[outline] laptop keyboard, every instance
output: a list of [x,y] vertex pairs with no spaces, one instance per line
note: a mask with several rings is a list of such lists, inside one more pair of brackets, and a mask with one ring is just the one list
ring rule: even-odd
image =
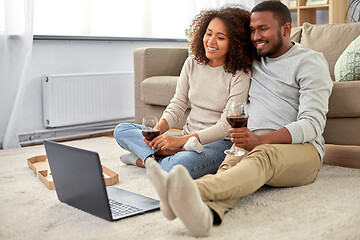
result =
[[112,214],[114,218],[120,217],[126,215],[136,212],[138,212],[144,210],[133,206],[120,203],[110,199],[109,201]]

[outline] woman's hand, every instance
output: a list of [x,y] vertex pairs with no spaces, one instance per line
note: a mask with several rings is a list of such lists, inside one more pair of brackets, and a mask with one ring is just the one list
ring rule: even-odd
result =
[[184,136],[178,137],[180,136],[174,136],[167,134],[162,134],[158,136],[151,141],[149,141],[144,138],[144,142],[151,148],[153,149],[157,148],[160,150],[164,150],[172,148],[182,148],[183,146],[186,142],[188,138],[188,136]]

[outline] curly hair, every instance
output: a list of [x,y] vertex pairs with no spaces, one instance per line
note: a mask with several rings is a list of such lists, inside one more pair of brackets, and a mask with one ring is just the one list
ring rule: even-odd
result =
[[223,20],[228,32],[229,44],[229,50],[226,58],[224,67],[225,71],[235,75],[237,70],[242,70],[247,73],[250,71],[252,62],[256,56],[256,50],[250,38],[251,33],[249,25],[250,25],[250,12],[235,6],[227,6],[218,10],[211,10],[203,11],[195,17],[190,27],[190,32],[189,34],[190,38],[189,47],[191,54],[198,63],[203,64],[208,64],[210,60],[206,57],[203,39],[209,24],[212,19],[217,18]]

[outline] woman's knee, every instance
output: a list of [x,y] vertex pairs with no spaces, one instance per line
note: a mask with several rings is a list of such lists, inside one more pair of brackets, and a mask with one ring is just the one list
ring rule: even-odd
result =
[[117,125],[114,131],[114,137],[116,140],[120,140],[124,132],[128,131],[129,130],[134,128],[135,127],[133,123],[121,123]]

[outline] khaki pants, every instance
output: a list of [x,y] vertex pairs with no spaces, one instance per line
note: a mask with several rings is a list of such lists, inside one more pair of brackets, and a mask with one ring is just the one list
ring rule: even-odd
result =
[[265,184],[277,187],[289,187],[305,185],[313,182],[316,178],[321,165],[321,161],[318,153],[315,147],[309,143],[303,144],[267,144],[261,145],[255,148],[242,157],[227,156],[216,174],[212,175],[210,174],[196,180],[195,181],[203,200],[218,216],[215,215],[214,223],[221,223],[225,213],[234,207],[239,198],[251,194]]

